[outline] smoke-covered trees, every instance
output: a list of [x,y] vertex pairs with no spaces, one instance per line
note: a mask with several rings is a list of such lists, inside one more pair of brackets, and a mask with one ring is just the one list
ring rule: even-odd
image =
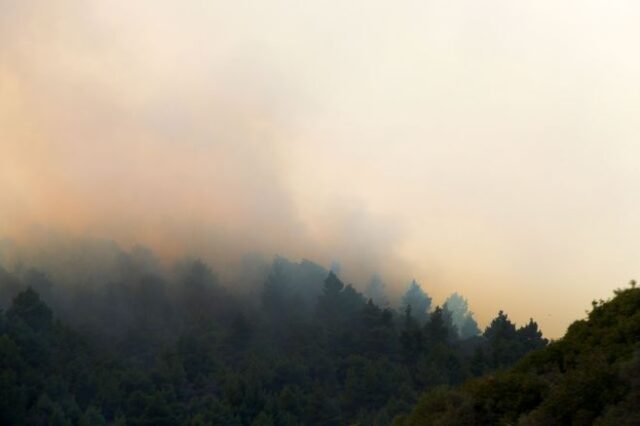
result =
[[431,305],[432,299],[428,295],[414,279],[410,284],[402,299],[401,307],[404,312],[408,306],[411,306],[411,313],[413,318],[421,324],[426,322]]
[[[225,288],[207,263],[197,260],[183,262],[166,274],[139,257],[126,254],[118,262],[119,271],[97,286],[65,287],[35,269],[20,276],[1,270],[0,278],[15,295],[5,311],[0,311],[0,424],[226,424],[230,425],[369,424],[387,425],[411,408],[420,392],[441,385],[455,385],[479,371],[488,371],[500,364],[492,362],[492,340],[498,329],[475,339],[460,339],[449,306],[437,307],[430,313],[431,298],[414,282],[403,299],[404,312],[399,312],[366,297],[338,275],[308,261],[297,263],[278,257],[266,273],[259,297],[235,294]],[[536,347],[543,341],[535,322],[515,331],[520,350]],[[27,283],[46,291],[55,303],[53,311]],[[475,349],[487,354],[478,362]],[[384,288],[377,280],[372,288]],[[62,325],[68,322],[75,331]],[[413,317],[417,308],[420,319]]]
[[[449,329],[454,330],[458,337],[465,339],[479,335],[480,331],[472,312],[468,311],[468,304],[467,300],[457,293],[453,293],[447,299],[438,313],[438,315],[445,315],[449,323]],[[414,279],[401,300],[401,310],[406,313],[407,306],[411,306],[411,317],[416,321],[422,324],[428,323],[430,315],[434,315],[430,311],[432,300]],[[435,321],[441,321],[438,317]]]
[[318,300],[317,307],[318,317],[326,323],[334,325],[340,325],[353,318],[359,310],[365,306],[365,301],[363,296],[359,293],[350,285],[345,286],[339,278],[331,271],[325,281],[323,291]]
[[382,279],[378,274],[374,274],[365,290],[364,295],[367,299],[371,299],[374,303],[380,306],[385,306],[385,307],[389,305],[389,300],[386,291],[386,286]]
[[480,330],[473,316],[473,313],[468,310],[468,304],[467,300],[457,293],[454,293],[445,300],[444,306],[451,312],[453,324],[455,325],[459,336],[463,339],[469,338],[480,334]]
[[327,277],[328,273],[323,267],[307,260],[297,263],[292,262],[282,257],[276,257],[268,273],[261,292],[261,299],[262,305],[272,318],[287,319],[293,320],[308,317],[313,314],[315,304],[324,287],[324,282]]
[[20,291],[23,284],[15,275],[10,273],[4,268],[0,264],[0,306],[5,307],[10,305],[13,298]]
[[41,301],[39,295],[30,287],[17,295],[7,313],[7,321],[12,322],[19,321],[23,323],[35,332],[47,331],[52,325],[52,312],[50,308]]

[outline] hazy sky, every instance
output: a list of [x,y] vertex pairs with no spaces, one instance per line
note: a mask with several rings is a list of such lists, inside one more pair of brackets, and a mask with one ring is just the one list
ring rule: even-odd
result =
[[483,325],[502,308],[520,323],[534,316],[548,335],[560,336],[571,320],[583,316],[592,299],[609,297],[612,289],[639,275],[640,205],[640,4],[635,1],[313,1],[0,0],[0,236],[27,240],[34,225],[57,232],[113,238],[126,246],[139,241],[167,255],[198,253],[221,265],[249,248],[328,263],[337,258],[354,278],[378,270],[395,289],[415,276],[439,302],[454,289],[464,294]]

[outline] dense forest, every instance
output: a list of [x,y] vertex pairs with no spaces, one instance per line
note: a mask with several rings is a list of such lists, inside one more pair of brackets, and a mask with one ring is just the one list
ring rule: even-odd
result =
[[[396,420],[395,426],[430,425],[480,425],[491,424],[528,426],[533,425],[640,425],[640,290],[632,280],[630,288],[616,291],[611,301],[595,301],[587,319],[574,322],[563,338],[525,357],[512,368],[469,381],[457,388],[438,388],[425,394],[410,415]],[[499,332],[506,336],[515,333],[511,327],[500,327]]]
[[[380,277],[374,276],[361,292],[341,280],[338,270],[330,271],[309,261],[293,262],[278,257],[270,265],[250,257],[245,262],[246,281],[258,281],[257,287],[237,284],[224,287],[208,265],[198,260],[182,261],[170,272],[162,270],[150,252],[139,248],[128,253],[112,248],[104,261],[79,257],[76,262],[50,262],[51,272],[22,264],[0,271],[0,423],[16,425],[211,425],[359,425],[421,424],[425,409],[431,413],[433,396],[420,400],[420,395],[431,390],[458,386],[471,379],[510,367],[528,353],[548,345],[534,321],[517,328],[502,311],[481,333],[463,297],[455,293],[440,306],[432,306],[432,299],[416,281],[409,284],[403,298],[393,307]],[[518,365],[519,371],[553,361],[545,352]],[[543,393],[544,383],[523,384]],[[558,353],[562,343],[553,343],[548,354]],[[500,416],[516,416],[511,411]]]

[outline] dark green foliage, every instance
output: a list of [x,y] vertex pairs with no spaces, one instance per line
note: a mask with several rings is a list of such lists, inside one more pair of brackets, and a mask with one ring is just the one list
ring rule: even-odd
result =
[[[199,260],[180,263],[172,274],[160,272],[151,253],[137,248],[133,253],[114,256],[117,271],[93,286],[58,286],[47,275],[32,268],[18,278],[0,268],[0,294],[15,296],[0,314],[0,424],[23,425],[269,425],[388,425],[411,410],[419,393],[443,385],[457,385],[476,374],[493,370],[491,338],[460,339],[454,321],[454,313],[440,306],[429,314],[431,300],[415,283],[405,297],[405,311],[401,314],[375,301],[384,300],[381,280],[373,279],[368,299],[334,274],[308,261],[294,263],[279,257],[266,274],[260,297],[239,296],[224,289],[208,265]],[[534,322],[509,337],[529,348],[543,342]],[[624,407],[623,402],[608,414],[613,420]],[[516,408],[529,402],[511,402]],[[97,275],[84,271],[93,281]],[[522,350],[508,360],[522,356]]]
[[536,349],[510,369],[468,382],[456,389],[436,391],[425,394],[410,416],[398,420],[398,425],[439,424],[464,425],[502,424],[537,425],[632,425],[640,423],[640,289],[633,287],[625,290],[618,290],[612,301],[595,303],[587,319],[578,321],[571,325],[563,338],[544,347],[546,343],[533,320],[518,330],[501,311],[485,332],[488,343],[487,348],[478,347],[472,363],[475,373],[488,358],[490,365],[506,365],[520,354]]
[[437,306],[425,326],[426,339],[430,346],[434,347],[439,344],[443,344],[455,340],[457,335],[457,331],[452,321],[451,314],[447,309]]

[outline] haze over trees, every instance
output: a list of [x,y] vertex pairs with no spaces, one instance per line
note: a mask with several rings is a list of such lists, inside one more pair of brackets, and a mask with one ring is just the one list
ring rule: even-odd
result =
[[410,307],[410,309],[413,316],[419,323],[424,323],[428,317],[428,313],[431,307],[432,300],[414,279],[409,285],[409,287],[402,298],[402,307],[404,311]]
[[457,293],[453,293],[444,303],[444,305],[451,313],[453,323],[457,329],[459,336],[464,339],[480,334],[480,330],[476,321],[473,316],[473,313],[468,310],[468,303],[466,299]]
[[386,288],[386,284],[382,280],[382,279],[378,274],[374,274],[371,279],[364,293],[365,297],[372,300],[376,304],[380,306],[388,306],[389,304],[388,296]]
[[90,268],[79,264],[51,265],[60,281],[47,272],[24,265],[12,271],[0,269],[0,424],[62,424],[192,425],[209,424],[242,425],[342,425],[347,424],[386,425],[409,414],[423,392],[443,386],[457,386],[472,378],[513,364],[528,352],[547,345],[534,322],[518,328],[501,312],[484,333],[465,325],[473,320],[465,299],[453,294],[444,305],[431,308],[432,299],[417,282],[412,282],[396,307],[391,305],[381,278],[374,276],[364,294],[334,273],[310,261],[293,262],[279,256],[268,266],[256,258],[246,259],[247,277],[263,276],[254,292],[224,286],[209,265],[197,259],[184,260],[169,272],[163,269],[150,251],[139,248],[128,253],[111,246],[100,252],[106,263],[94,262]]

